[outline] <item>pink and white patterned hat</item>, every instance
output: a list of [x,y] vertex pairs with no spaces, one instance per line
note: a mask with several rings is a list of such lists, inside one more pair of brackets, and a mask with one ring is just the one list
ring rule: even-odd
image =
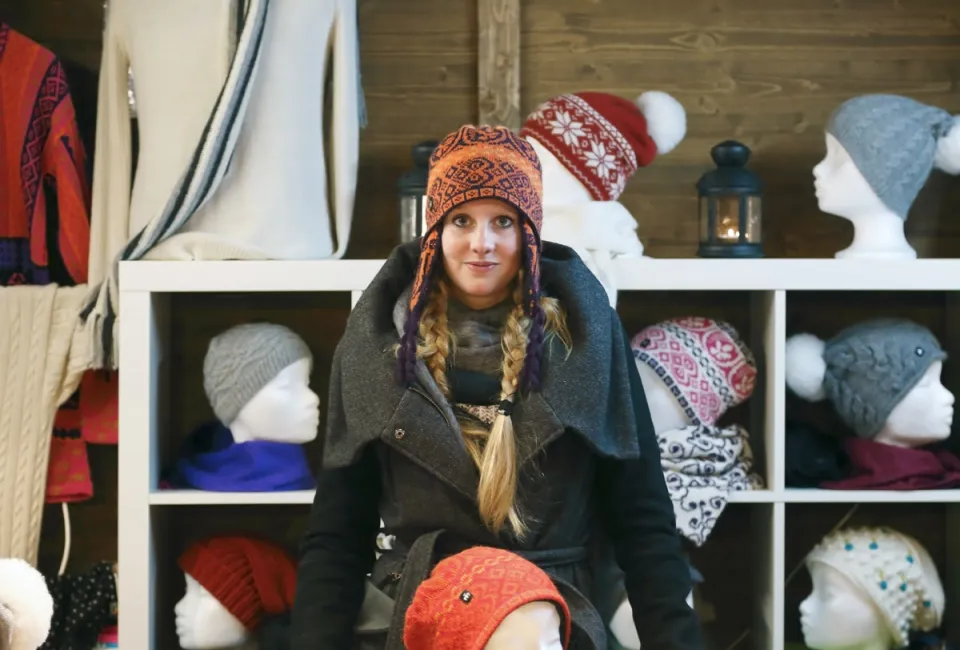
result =
[[676,398],[693,424],[712,426],[729,409],[743,402],[752,394],[756,382],[757,368],[753,355],[730,324],[704,317],[684,317],[669,320],[647,327],[633,337],[631,344],[636,361],[652,368]]

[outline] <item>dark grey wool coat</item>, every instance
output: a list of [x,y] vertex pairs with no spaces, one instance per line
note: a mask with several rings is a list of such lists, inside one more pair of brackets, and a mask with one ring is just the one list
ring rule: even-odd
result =
[[[701,647],[698,621],[685,602],[691,586],[662,473],[657,443],[628,339],[599,282],[570,248],[545,242],[541,262],[543,290],[565,306],[574,345],[569,357],[558,340],[544,354],[542,392],[520,396],[514,410],[521,478],[519,502],[533,518],[530,535],[520,542],[507,533],[495,536],[480,522],[477,504],[478,475],[430,375],[421,371],[419,384],[407,388],[395,381],[396,359],[390,347],[399,340],[394,305],[413,281],[419,254],[417,241],[396,248],[355,307],[333,358],[323,458],[316,497],[302,547],[291,633],[292,650],[401,649],[404,614],[416,588],[441,558],[470,546],[487,545],[510,549],[533,561],[550,574],[569,605],[574,625],[573,650],[607,650],[606,620],[625,588],[633,607],[644,650],[695,650]],[[397,542],[374,562],[380,517]]]

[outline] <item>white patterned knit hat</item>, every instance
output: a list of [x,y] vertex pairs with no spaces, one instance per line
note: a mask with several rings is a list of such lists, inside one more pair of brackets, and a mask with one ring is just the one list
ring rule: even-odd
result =
[[858,528],[838,531],[825,537],[806,557],[808,569],[812,563],[822,563],[843,574],[867,594],[882,614],[897,647],[908,645],[910,632],[914,630],[929,632],[940,627],[945,601],[945,596],[934,563],[924,548],[913,538],[888,528]]
[[665,321],[645,328],[632,339],[631,344],[636,362],[650,366],[664,382],[680,404],[692,424],[711,426],[730,408],[743,402],[752,394],[756,381],[757,369],[754,356],[731,325],[725,322],[703,317],[684,317]]

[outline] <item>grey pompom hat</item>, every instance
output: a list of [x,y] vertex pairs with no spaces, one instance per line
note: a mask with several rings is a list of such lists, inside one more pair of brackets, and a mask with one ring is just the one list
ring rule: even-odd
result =
[[[906,219],[910,208],[935,165],[953,174],[958,173],[958,153],[955,149],[958,135],[958,120],[942,109],[924,104],[907,97],[885,94],[870,94],[853,98],[841,104],[829,118],[826,129],[845,149],[865,179],[884,204],[902,219]],[[944,142],[948,134],[952,135],[949,146]]]
[[290,329],[282,325],[266,323],[251,323],[233,327],[214,337],[209,344],[204,363],[204,388],[215,415],[224,425],[229,427],[247,403],[285,368],[302,359],[312,359],[311,351],[303,340]]
[[872,438],[882,429],[894,408],[914,387],[934,362],[944,360],[947,356],[934,335],[927,328],[906,319],[874,319],[845,329],[827,342],[809,333],[797,334],[788,339],[786,349],[786,381],[791,390],[801,397],[811,401],[829,399],[840,417],[861,438]]

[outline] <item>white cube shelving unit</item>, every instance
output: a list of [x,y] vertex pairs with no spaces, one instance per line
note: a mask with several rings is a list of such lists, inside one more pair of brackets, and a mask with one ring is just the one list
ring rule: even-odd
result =
[[[846,504],[886,504],[891,508],[910,508],[910,504],[939,504],[944,513],[944,535],[950,548],[960,548],[960,489],[905,492],[792,489],[785,487],[785,428],[788,401],[784,377],[784,343],[788,333],[789,305],[795,293],[816,307],[818,295],[867,295],[900,292],[941,295],[945,331],[959,330],[960,260],[925,260],[868,263],[817,259],[706,260],[698,259],[620,260],[618,270],[621,303],[642,314],[650,291],[674,299],[686,292],[725,292],[737,294],[749,313],[749,343],[759,360],[760,380],[749,409],[749,427],[756,453],[756,462],[767,483],[764,490],[732,494],[730,508],[750,508],[749,565],[755,567],[752,646],[758,650],[782,649],[795,606],[788,606],[785,580],[799,559],[789,557],[788,521],[794,508],[841,507]],[[165,390],[167,360],[175,343],[169,337],[170,294],[349,293],[351,307],[382,265],[382,260],[348,260],[344,261],[126,262],[120,264],[120,338],[121,360],[119,470],[119,628],[123,647],[159,650],[156,631],[159,623],[156,604],[157,583],[177,568],[159,564],[157,548],[172,531],[153,516],[160,510],[210,508],[307,508],[313,499],[313,492],[239,494],[159,489],[159,443],[166,433],[160,396]],[[960,560],[940,569],[947,590],[948,620],[960,620]],[[883,300],[884,315],[899,315],[897,300]]]

